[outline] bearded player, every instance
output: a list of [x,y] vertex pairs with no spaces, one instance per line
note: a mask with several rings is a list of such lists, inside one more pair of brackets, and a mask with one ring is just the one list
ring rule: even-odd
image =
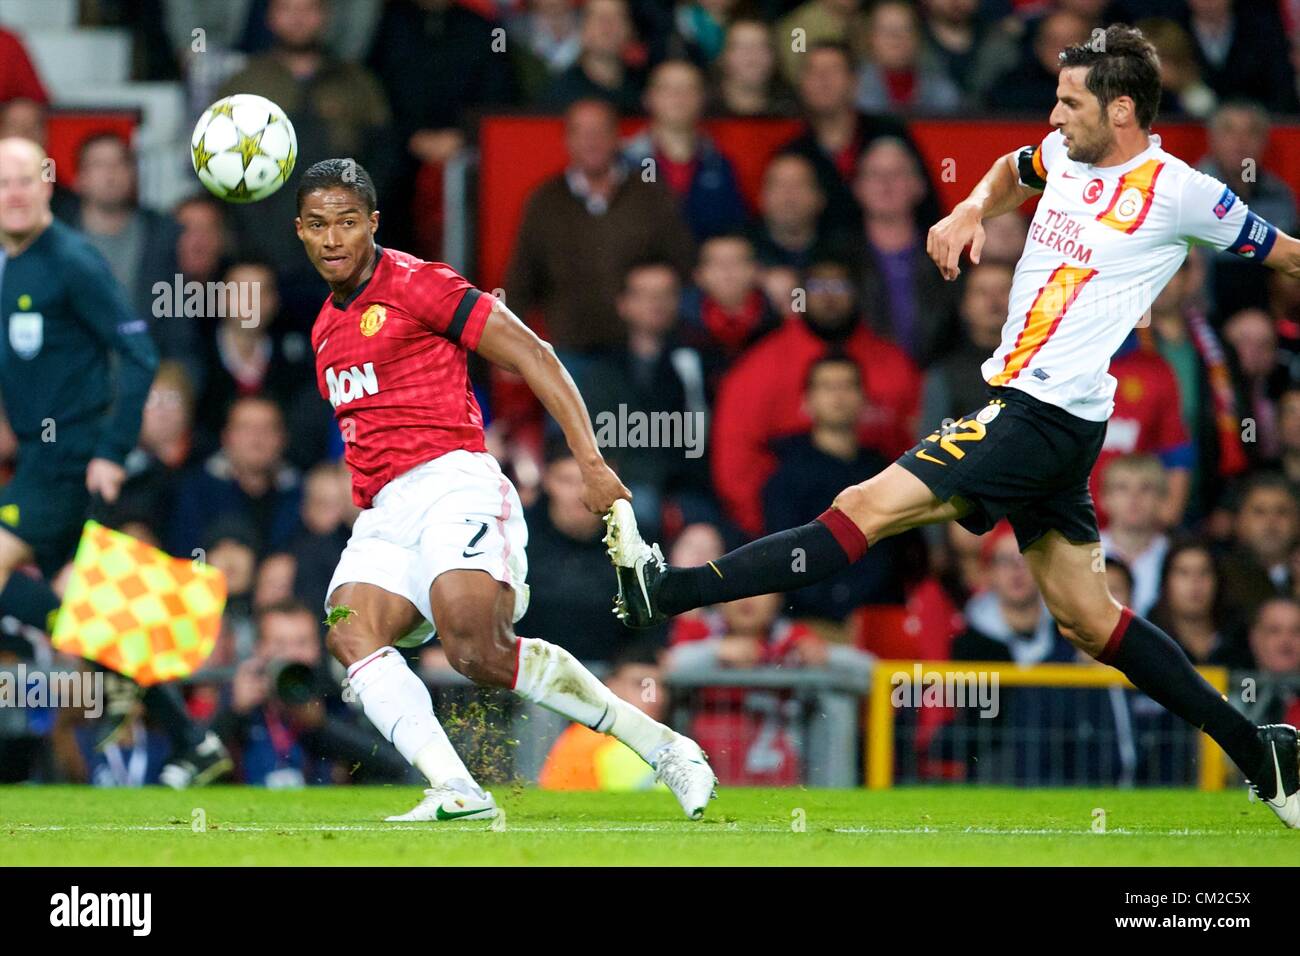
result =
[[1253,214],[1229,188],[1162,150],[1151,130],[1160,96],[1159,62],[1151,46],[1135,28],[1114,25],[1094,42],[1063,50],[1051,131],[1041,143],[1001,156],[968,197],[930,230],[926,248],[946,279],[955,280],[964,247],[978,264],[984,235],[981,220],[1014,210],[1033,195],[1041,196],[1015,278],[1001,345],[980,369],[990,387],[988,404],[925,438],[875,478],[842,491],[828,510],[809,524],[765,537],[700,568],[666,568],[658,550],[642,542],[629,506],[615,501],[607,537],[620,584],[615,607],[631,626],[645,626],[691,608],[762,593],[791,591],[834,575],[884,538],[924,524],[954,520],[981,534],[1007,516],[1051,614],[1072,644],[1121,671],[1140,690],[1215,739],[1287,827],[1300,828],[1300,748],[1291,725],[1254,726],[1204,680],[1170,636],[1117,602],[1109,593],[1088,479],[1103,441],[1116,383],[1107,371],[1111,357],[1196,243],[1227,250],[1300,278],[1300,243]]
[[334,407],[361,512],[328,588],[329,650],[347,669],[346,685],[374,725],[429,782],[424,801],[395,821],[486,819],[497,815],[496,802],[472,778],[435,716],[428,690],[394,646],[414,646],[437,634],[453,668],[479,685],[510,688],[521,697],[621,740],[650,764],[693,820],[701,817],[717,782],[699,747],[613,694],[567,651],[549,642],[517,636],[512,627],[527,609],[526,529],[517,492],[485,449],[482,418],[466,372],[468,350],[523,378],[561,427],[582,470],[584,505],[599,515],[630,494],[601,456],[583,400],[553,351],[495,298],[481,292],[447,266],[376,245],[379,220],[375,190],[366,171],[349,159],[319,161],[304,174],[298,191],[296,229],[311,262],[332,289],[311,332],[320,392]]

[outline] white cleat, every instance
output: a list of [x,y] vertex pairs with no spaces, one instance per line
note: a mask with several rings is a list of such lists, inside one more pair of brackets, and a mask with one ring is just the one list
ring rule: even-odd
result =
[[664,747],[654,764],[656,779],[665,783],[673,793],[687,816],[693,820],[701,819],[710,800],[715,797],[717,780],[701,748],[690,738],[679,735]]
[[497,817],[498,809],[490,792],[485,792],[472,785],[465,785],[464,790],[446,785],[424,790],[425,798],[410,811],[404,814],[386,817],[386,822],[443,822],[463,820],[489,820]]
[[607,530],[604,539],[608,554],[615,568],[618,586],[614,612],[625,625],[635,628],[646,628],[661,622],[667,618],[655,607],[654,594],[659,581],[668,569],[658,545],[647,544],[640,534],[631,504],[626,500],[618,499],[604,517]]

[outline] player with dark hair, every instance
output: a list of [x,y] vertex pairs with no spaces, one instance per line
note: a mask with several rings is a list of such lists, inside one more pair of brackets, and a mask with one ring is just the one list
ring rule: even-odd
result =
[[[136,314],[102,256],[79,232],[53,218],[50,208],[53,184],[43,175],[45,156],[39,144],[15,137],[0,140],[0,396],[19,445],[17,470],[0,494],[0,612],[48,634],[60,602],[47,581],[74,555],[93,495],[112,505],[125,479],[124,458],[134,447],[158,358],[144,318]],[[170,737],[174,754],[160,775],[163,782],[178,788],[210,782],[232,766],[217,735],[202,730],[190,719],[175,685],[156,685],[144,691],[126,677],[109,672],[105,685],[109,696],[100,744],[109,742],[139,694],[149,714]],[[18,569],[34,563],[46,579],[29,576]]]
[[1161,149],[1159,137],[1149,131],[1159,103],[1159,64],[1154,49],[1136,29],[1115,24],[1088,43],[1063,51],[1051,132],[1038,144],[1001,156],[966,199],[929,231],[926,249],[946,279],[956,279],[964,247],[978,264],[984,239],[982,220],[1014,210],[1030,197],[1042,194],[1016,274],[1001,344],[981,369],[990,388],[988,403],[950,426],[938,428],[876,477],[840,492],[829,509],[807,525],[767,536],[699,568],[671,568],[640,537],[630,507],[615,501],[607,538],[620,585],[615,607],[628,624],[644,627],[685,610],[763,593],[790,591],[826,578],[857,560],[878,541],[921,525],[954,520],[979,535],[1007,516],[1050,611],[1064,635],[1077,647],[1122,671],[1137,688],[1217,741],[1287,827],[1300,828],[1300,744],[1292,725],[1253,726],[1201,677],[1172,638],[1110,596],[1088,478],[1103,441],[1116,384],[1106,369],[1112,356],[1196,243],[1211,245],[1300,278],[1300,243],[1251,212],[1229,188]]
[[310,261],[332,289],[311,330],[320,392],[335,408],[360,514],[328,589],[329,650],[347,669],[347,686],[377,729],[430,781],[424,800],[410,812],[390,820],[488,819],[497,815],[496,802],[472,778],[436,718],[427,688],[394,647],[424,643],[435,629],[452,667],[478,684],[512,689],[523,698],[623,741],[651,765],[693,820],[701,817],[717,782],[699,747],[616,696],[565,649],[545,641],[516,636],[513,626],[527,608],[526,526],[517,492],[485,449],[482,418],[466,372],[468,350],[523,378],[560,426],[583,475],[583,504],[599,515],[630,494],[602,458],[583,399],[551,349],[493,296],[482,293],[451,268],[375,244],[379,215],[374,188],[364,168],[348,159],[315,163],[300,180],[296,228]]

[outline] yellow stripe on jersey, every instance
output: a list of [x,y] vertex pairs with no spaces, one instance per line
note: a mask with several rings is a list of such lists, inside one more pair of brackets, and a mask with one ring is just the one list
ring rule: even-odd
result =
[[1035,298],[1026,314],[1026,319],[1013,347],[1005,357],[1003,368],[988,381],[990,385],[998,386],[1007,384],[1022,371],[1053,334],[1066,312],[1086,283],[1097,273],[1095,269],[1069,266],[1062,264],[1055,269]]
[[1151,159],[1120,177],[1108,207],[1096,216],[1097,222],[1130,235],[1141,226],[1150,208],[1153,199],[1156,182],[1165,164],[1155,159]]

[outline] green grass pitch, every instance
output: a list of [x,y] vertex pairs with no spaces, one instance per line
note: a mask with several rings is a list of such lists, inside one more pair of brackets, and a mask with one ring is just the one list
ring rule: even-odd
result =
[[[503,829],[484,823],[384,824],[383,815],[408,810],[420,795],[416,788],[347,787],[278,791],[223,786],[177,793],[159,788],[134,790],[0,786],[0,857],[6,865],[764,865],[1295,865],[1300,859],[1300,833],[1285,830],[1265,807],[1249,803],[1241,789],[1225,792],[939,788],[891,790],[724,789],[703,822],[687,822],[667,793],[576,794],[501,787],[495,793],[507,816]],[[1104,811],[1105,833],[1094,831],[1094,813]]]

